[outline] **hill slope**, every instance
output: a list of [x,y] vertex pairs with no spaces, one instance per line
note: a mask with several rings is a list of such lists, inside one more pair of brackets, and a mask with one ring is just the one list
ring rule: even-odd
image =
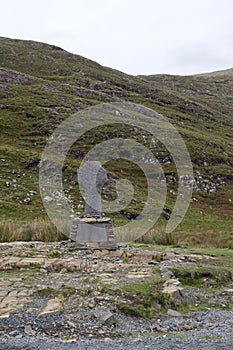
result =
[[[191,206],[188,214],[179,230],[203,231],[215,229],[220,231],[231,232],[232,224],[231,220],[233,146],[232,138],[233,114],[233,93],[232,70],[210,74],[183,77],[179,76],[159,75],[134,77],[100,65],[83,57],[69,53],[57,47],[37,42],[0,38],[0,113],[1,133],[0,138],[1,160],[1,174],[0,181],[1,189],[0,214],[3,219],[27,219],[46,218],[40,198],[38,186],[38,164],[41,152],[53,130],[64,118],[79,110],[102,102],[129,101],[141,104],[151,108],[169,118],[184,138],[190,153],[194,166],[196,181],[195,199]],[[68,158],[64,174],[67,178],[66,189],[73,199],[75,211],[79,211],[78,204],[81,198],[75,187],[76,179],[76,169],[82,157],[91,146],[92,135],[88,136],[75,145]],[[172,208],[176,193],[174,164],[166,165],[164,160],[169,156],[161,144],[154,151],[164,168],[170,188],[167,205]],[[109,164],[110,177],[120,176],[120,167],[124,166],[124,175],[130,179],[132,171],[138,182],[138,196],[142,202],[145,196],[145,183],[139,170],[128,164]],[[132,202],[124,212],[114,216],[117,223],[140,214],[141,207]],[[124,138],[130,135],[138,140],[141,136],[131,132],[126,128],[117,130]],[[105,135],[101,134],[96,138],[110,137],[107,130]]]

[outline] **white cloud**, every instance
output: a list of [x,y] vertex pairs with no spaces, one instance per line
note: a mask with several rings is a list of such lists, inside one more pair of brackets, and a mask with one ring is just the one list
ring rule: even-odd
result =
[[70,51],[87,57],[97,61],[102,64],[133,74],[153,74],[157,73],[188,74],[226,68],[233,66],[232,32],[233,12],[233,2],[229,0],[142,0],[57,0],[42,0],[38,1],[24,0],[9,0],[1,4],[0,35],[14,38],[31,39],[46,42],[60,46]]

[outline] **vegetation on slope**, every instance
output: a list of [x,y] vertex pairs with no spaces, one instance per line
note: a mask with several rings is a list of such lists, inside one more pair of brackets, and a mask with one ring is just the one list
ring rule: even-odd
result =
[[[155,149],[151,145],[151,137],[140,130],[130,130],[124,126],[118,125],[105,130],[96,130],[87,134],[73,146],[68,155],[64,169],[64,187],[67,194],[72,200],[76,212],[82,212],[83,201],[77,188],[76,170],[85,154],[93,145],[93,141],[98,142],[114,136],[131,137],[151,148],[163,167],[168,183],[168,196],[165,211],[148,239],[160,242],[160,238],[173,242],[189,241],[189,237],[193,237],[191,244],[202,244],[202,232],[210,232],[205,239],[211,245],[212,232],[224,237],[224,246],[232,245],[232,172],[233,154],[232,129],[233,93],[232,70],[213,74],[183,77],[162,75],[134,77],[100,65],[83,57],[74,55],[54,46],[35,42],[0,38],[0,122],[1,126],[0,145],[1,154],[0,165],[0,213],[1,219],[0,228],[3,240],[5,240],[5,231],[9,220],[20,222],[21,230],[15,229],[20,239],[23,231],[24,224],[36,219],[37,235],[41,236],[38,221],[48,220],[40,198],[38,182],[38,166],[43,148],[54,129],[61,121],[79,110],[102,102],[131,101],[149,107],[169,118],[184,138],[192,159],[196,181],[192,203],[185,219],[171,238],[164,237],[163,228],[177,195],[176,169],[164,146],[158,143]],[[132,181],[136,189],[136,200],[132,201],[123,212],[112,214],[114,224],[124,223],[140,214],[142,204],[146,197],[146,184],[142,172],[134,164],[113,161],[107,164],[110,189],[103,194],[111,200],[114,196],[114,178],[125,177]],[[33,238],[33,228],[30,234],[27,239]],[[41,238],[44,227],[42,223]]]

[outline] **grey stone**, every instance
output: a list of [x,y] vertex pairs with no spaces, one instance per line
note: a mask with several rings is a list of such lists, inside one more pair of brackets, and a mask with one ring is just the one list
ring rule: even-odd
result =
[[106,172],[99,161],[88,161],[78,169],[78,182],[81,188],[85,193],[85,208],[84,215],[89,216],[87,215],[101,217],[102,215],[102,211],[101,196],[100,194],[103,187],[107,182],[107,176]]
[[95,312],[94,315],[101,323],[107,326],[109,326],[113,325],[117,323],[115,318],[111,311],[108,309],[104,309],[106,310],[100,310]]
[[182,317],[182,314],[177,311],[172,309],[168,309],[167,313],[169,317],[170,316],[177,317]]
[[160,271],[162,278],[165,278],[163,279],[167,280],[175,278],[175,277],[172,271],[170,271],[167,267],[161,266]]
[[103,242],[107,241],[107,235],[105,225],[101,223],[94,223],[96,224],[88,223],[80,223],[78,227],[77,236],[76,241],[83,243],[88,242]]
[[54,269],[52,265],[53,264],[48,263],[45,263],[42,267],[42,269],[44,269],[49,272],[52,272]]
[[106,337],[105,339],[104,337],[104,342],[108,342],[106,343],[111,342],[113,341],[113,339]]
[[53,198],[49,196],[45,196],[43,199],[45,202],[50,203],[53,201]]
[[24,333],[30,336],[34,336],[36,333],[36,331],[32,329],[31,325],[26,325],[24,328]]

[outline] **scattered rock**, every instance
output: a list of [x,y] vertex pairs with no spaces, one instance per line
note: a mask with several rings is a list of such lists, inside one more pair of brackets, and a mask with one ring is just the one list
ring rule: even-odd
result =
[[24,333],[29,336],[34,336],[36,333],[36,331],[32,329],[32,326],[30,325],[26,325],[24,328]]
[[163,266],[160,267],[160,271],[162,278],[164,278],[166,280],[172,279],[175,278],[175,277],[172,271],[170,271],[167,267]]
[[76,324],[74,322],[68,321],[67,320],[67,325],[72,328],[77,328]]
[[182,314],[181,313],[177,311],[172,309],[168,309],[167,314],[169,315],[167,316],[178,317],[182,317]]
[[183,288],[180,282],[177,280],[170,279],[165,282],[163,286],[163,293],[165,293],[169,295],[171,299],[175,301],[177,304],[177,302],[180,303],[184,302],[184,299]]
[[53,299],[51,299],[47,302],[46,306],[43,310],[39,315],[41,316],[53,313],[55,313],[61,310],[62,306],[63,299],[57,297]]
[[43,199],[43,201],[47,203],[51,203],[53,200],[53,198],[49,196],[45,196]]
[[107,342],[112,342],[112,339],[107,337],[105,339],[104,337],[104,342],[109,343]]
[[117,322],[114,316],[110,310],[108,309],[103,309],[105,310],[100,310],[95,312],[94,315],[101,323],[107,326],[111,326],[116,324]]
[[[191,254],[187,255],[180,253],[178,257],[184,256],[181,262],[177,262],[177,254],[172,249],[167,251],[166,260],[157,263],[161,267],[160,272],[166,280],[161,290],[171,296],[165,299],[168,304],[164,305],[156,298],[151,305],[155,314],[163,312],[163,307],[172,307],[167,312],[167,316],[160,319],[146,320],[125,314],[117,308],[118,302],[128,305],[137,301],[138,295],[134,295],[134,290],[129,300],[113,291],[125,283],[145,282],[154,275],[154,269],[147,264],[152,260],[157,252],[131,248],[124,246],[116,251],[99,250],[94,252],[90,250],[79,250],[71,251],[66,241],[58,243],[25,242],[4,243],[0,244],[1,260],[0,268],[3,270],[11,268],[7,279],[3,275],[0,279],[0,340],[19,337],[21,343],[25,339],[37,340],[39,336],[46,336],[49,342],[56,337],[56,342],[62,341],[67,342],[76,341],[80,336],[80,342],[84,339],[89,342],[88,338],[93,341],[93,348],[97,348],[96,344],[100,342],[113,343],[120,341],[120,337],[136,332],[140,332],[136,341],[144,341],[143,334],[152,329],[160,333],[160,340],[168,331],[167,340],[173,332],[188,335],[187,331],[193,330],[214,332],[217,328],[222,333],[222,327],[227,327],[228,321],[232,322],[231,311],[218,310],[214,313],[210,309],[203,312],[199,310],[184,316],[174,309],[176,304],[186,303],[188,297],[192,292],[198,299],[203,289],[185,289],[180,282],[169,269],[178,266],[183,267],[190,266],[190,260]],[[213,290],[202,292],[205,298],[211,295],[210,307],[213,298],[214,305],[230,306],[232,290],[230,282],[221,289],[222,293],[215,296]],[[221,312],[223,316],[220,323],[218,316]],[[123,251],[126,261],[121,261]],[[156,267],[156,273],[159,278],[159,269]],[[169,300],[174,300],[170,305]]]

